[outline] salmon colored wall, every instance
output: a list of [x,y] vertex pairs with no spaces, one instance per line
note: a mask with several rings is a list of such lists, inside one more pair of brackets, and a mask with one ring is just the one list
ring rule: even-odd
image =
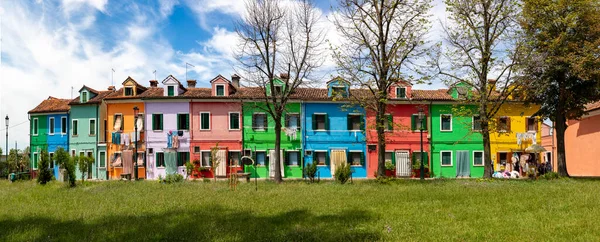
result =
[[[243,123],[241,102],[214,102],[212,103],[206,102],[191,104],[192,114],[192,126],[190,127],[192,134],[192,141],[228,141],[233,140],[242,142],[242,131]],[[240,112],[240,130],[229,130],[229,112]],[[200,130],[200,112],[210,112],[210,130]]]
[[[107,130],[106,128],[107,135],[107,165],[111,180],[112,179],[119,179],[122,171],[122,167],[111,167],[112,158],[111,158],[115,151],[120,151],[120,147],[112,143],[112,137],[114,117],[115,113],[121,113],[123,116],[123,132],[128,133],[134,132],[134,115],[133,106],[138,106],[140,115],[144,113],[144,104],[141,102],[132,102],[128,103],[107,103]],[[145,146],[144,142],[145,138],[144,134],[141,134],[140,141],[138,144],[138,151],[145,151]],[[145,178],[145,168],[141,167],[138,167],[138,178]],[[148,124],[144,121],[144,125]]]
[[224,85],[224,92],[225,96],[229,96],[230,92],[230,87],[229,82],[223,79],[223,78],[217,77],[219,78],[215,80],[211,83],[212,91],[211,89],[211,94],[212,96],[216,96],[216,86],[217,84],[222,85]]
[[598,144],[598,140],[600,140],[600,110],[596,110],[595,112],[591,112],[588,116],[583,118],[579,121],[573,120],[568,121],[570,124],[565,133],[565,148],[567,163],[567,169],[570,176],[600,176],[600,150]]
[[[218,144],[215,142],[193,142],[190,149],[191,159],[192,161],[197,159],[201,160],[200,153],[194,153],[194,147],[199,146],[201,151],[209,151]],[[241,156],[243,156],[243,151],[241,141],[226,141],[224,142],[219,142],[218,145],[221,149],[224,149],[228,151],[239,151]],[[234,172],[243,171],[243,166],[234,166],[230,169],[232,167],[227,166],[227,175],[232,171]],[[212,172],[208,171],[202,173],[208,178],[213,178]],[[229,157],[226,158],[229,159]]]
[[411,98],[412,96],[412,86],[405,84],[407,85],[402,85],[403,84],[399,85],[393,85],[389,87],[388,92],[388,96],[393,99],[397,98],[396,97],[396,88],[399,87],[405,87],[406,89],[406,94],[407,98]]

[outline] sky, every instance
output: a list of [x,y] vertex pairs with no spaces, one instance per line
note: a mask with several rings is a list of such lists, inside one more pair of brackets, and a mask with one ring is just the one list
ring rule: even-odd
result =
[[[1,39],[0,88],[0,147],[5,148],[5,127],[4,118],[7,114],[10,118],[9,137],[9,148],[14,148],[16,141],[20,150],[29,144],[29,128],[28,111],[50,96],[61,98],[72,98],[78,96],[77,92],[84,84],[98,90],[105,90],[110,84],[119,87],[128,75],[147,87],[152,79],[162,80],[171,74],[182,81],[186,79],[186,62],[194,66],[188,66],[187,79],[196,79],[199,87],[207,87],[211,79],[219,74],[228,77],[234,74],[233,48],[237,39],[232,25],[244,12],[243,0],[147,0],[143,1],[121,0],[0,0],[0,35]],[[429,35],[429,39],[436,40],[441,35],[438,20],[445,18],[445,7],[440,0],[434,0],[431,19],[434,23]],[[317,7],[322,11],[324,24],[335,31],[333,25],[327,18],[332,15],[332,5],[336,5],[336,0],[316,0]],[[441,83],[435,82],[431,85],[415,85],[414,88],[435,89],[444,87]],[[328,35],[329,40],[334,41],[335,35]],[[326,63],[324,68],[333,68]]]

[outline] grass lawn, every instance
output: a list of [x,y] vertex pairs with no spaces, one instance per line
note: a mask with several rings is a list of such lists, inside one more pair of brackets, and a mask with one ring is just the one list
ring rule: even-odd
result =
[[194,182],[166,185],[151,181],[139,182],[90,182],[72,189],[66,188],[64,183],[53,182],[43,187],[33,182],[18,182],[13,184],[0,180],[0,241],[127,241],[131,240],[202,241],[412,241],[420,240],[451,241],[600,241],[600,180],[578,180],[568,179],[551,181],[486,181],[472,180],[396,181],[390,184],[378,184],[373,181],[364,181],[343,185],[327,182],[308,184],[301,182],[290,182],[280,185],[259,181],[259,191],[254,191],[254,184],[241,183],[237,191],[230,191],[226,182],[212,183]]

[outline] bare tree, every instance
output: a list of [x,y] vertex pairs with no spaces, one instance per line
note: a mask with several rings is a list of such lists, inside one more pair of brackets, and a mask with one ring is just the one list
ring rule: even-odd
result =
[[[427,53],[425,48],[425,36],[429,28],[428,12],[431,7],[430,0],[340,0],[338,12],[334,19],[335,25],[342,38],[340,47],[333,48],[335,62],[336,60],[341,76],[356,86],[362,87],[368,90],[358,95],[351,95],[350,99],[363,107],[376,113],[376,125],[378,145],[378,150],[385,151],[385,116],[388,100],[388,89],[399,80],[404,80],[408,82],[419,82],[424,79],[417,79],[416,76],[421,76],[418,60]],[[385,153],[379,151],[377,176],[385,176]]]
[[491,178],[493,171],[493,165],[491,159],[489,129],[495,125],[493,118],[513,91],[519,90],[520,84],[515,77],[513,70],[522,54],[517,40],[518,26],[517,20],[520,10],[518,0],[446,0],[445,4],[449,13],[449,23],[443,25],[444,35],[443,50],[435,59],[436,72],[442,76],[447,83],[462,82],[475,91],[472,96],[465,97],[467,102],[478,104],[478,114],[480,118],[484,147],[484,177]]
[[[246,13],[236,25],[236,31],[241,42],[236,54],[245,77],[246,81],[262,89],[262,94],[259,100],[267,104],[263,109],[275,121],[275,153],[280,154],[281,133],[282,127],[281,120],[291,95],[297,87],[304,85],[311,79],[311,75],[323,62],[321,45],[324,41],[325,33],[319,28],[320,13],[311,1],[285,2],[281,0],[246,0]],[[276,156],[271,158],[275,166],[275,181],[281,184],[282,180],[280,157]],[[281,90],[276,90],[277,81],[282,81]],[[281,73],[281,78],[277,78],[277,73]]]

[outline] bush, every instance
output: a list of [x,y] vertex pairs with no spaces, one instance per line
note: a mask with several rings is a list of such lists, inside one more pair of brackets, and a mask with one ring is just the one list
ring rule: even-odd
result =
[[68,177],[70,187],[75,187],[76,185],[75,164],[75,160],[69,156],[71,155],[64,149],[65,148],[59,147],[55,153],[56,162],[60,167],[64,168]]
[[551,180],[555,179],[559,179],[560,177],[558,173],[554,172],[549,172],[545,174],[541,176],[540,175],[540,179]]
[[164,182],[167,184],[176,183],[180,183],[184,181],[184,177],[182,175],[178,174],[171,174],[167,175]]
[[350,165],[346,163],[343,163],[336,167],[335,174],[335,179],[341,183],[342,184],[344,184],[350,179],[351,173]]
[[316,162],[312,162],[312,163],[306,165],[304,169],[304,174],[305,172],[306,178],[307,176],[312,184],[314,181],[314,179],[317,173],[317,164]]
[[385,169],[390,171],[395,169],[395,168],[394,164],[390,161],[386,161],[385,164]]
[[52,180],[53,176],[52,172],[49,167],[50,167],[50,164],[49,155],[46,149],[42,149],[40,156],[40,161],[38,165],[38,178],[37,182],[42,185],[44,185],[47,183]]

